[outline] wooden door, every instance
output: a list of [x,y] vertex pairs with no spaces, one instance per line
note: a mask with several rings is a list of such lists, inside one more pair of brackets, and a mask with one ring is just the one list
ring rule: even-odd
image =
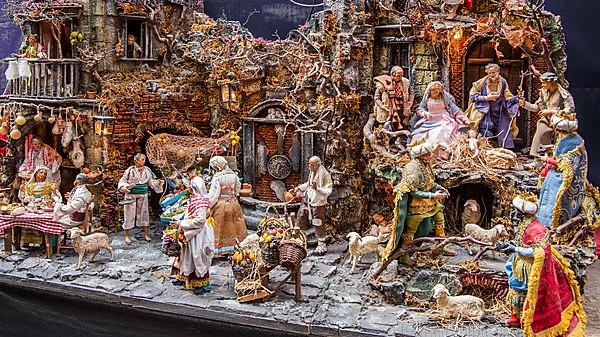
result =
[[[505,40],[501,43],[498,49],[503,56],[499,59],[490,39],[482,39],[472,44],[469,48],[465,56],[465,72],[464,91],[465,93],[464,108],[466,108],[469,93],[473,83],[486,75],[485,70],[485,66],[489,63],[496,63],[500,65],[501,69],[501,76],[505,78],[513,95],[517,95],[518,88],[520,81],[520,76],[521,70],[525,71],[528,66],[526,59],[522,58],[521,50],[513,49]],[[524,147],[528,138],[528,113],[522,108],[520,114],[517,118],[517,125],[519,128],[519,135],[514,139],[515,147],[520,148]],[[529,81],[524,81],[524,89],[526,93],[530,92],[529,87]]]

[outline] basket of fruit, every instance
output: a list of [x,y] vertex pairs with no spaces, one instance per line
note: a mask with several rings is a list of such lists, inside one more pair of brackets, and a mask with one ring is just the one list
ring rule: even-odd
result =
[[301,229],[297,227],[293,228],[290,228],[284,231],[284,236],[280,243],[279,254],[279,264],[289,269],[293,269],[299,266],[307,254],[307,240],[305,235]]
[[252,271],[254,268],[256,257],[254,252],[249,249],[237,246],[231,258],[232,268],[233,274],[236,281],[239,282],[251,276]]
[[[269,205],[265,213],[265,217],[260,221],[257,234],[259,235],[259,244],[263,261],[268,266],[273,266],[279,264],[279,246],[285,230],[290,227],[287,220],[279,214],[275,208]],[[274,210],[276,216],[270,216],[270,208]]]
[[179,232],[176,225],[173,227],[169,227],[163,231],[162,242],[162,252],[168,256],[174,257],[178,257],[180,255],[181,249],[185,239],[183,233]]
[[284,229],[280,227],[279,228],[273,229],[269,231],[264,231],[259,240],[259,248],[260,246],[263,261],[267,266],[271,266],[279,264],[279,246],[280,242],[283,237]]

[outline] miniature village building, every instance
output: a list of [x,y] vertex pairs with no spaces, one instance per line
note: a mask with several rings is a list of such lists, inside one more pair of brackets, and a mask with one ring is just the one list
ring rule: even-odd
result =
[[[324,1],[324,11],[314,14],[307,26],[292,31],[287,40],[269,41],[255,37],[238,22],[211,19],[202,13],[202,1],[131,1],[29,2],[29,8],[12,8],[10,13],[26,35],[36,34],[47,56],[28,59],[22,70],[29,76],[14,76],[0,103],[5,130],[18,129],[22,135],[8,140],[9,154],[3,157],[0,187],[13,187],[13,201],[19,186],[17,168],[24,159],[27,135],[36,134],[63,156],[63,186],[70,186],[81,167],[101,167],[102,183],[96,192],[101,225],[114,231],[120,223],[116,183],[136,152],[146,152],[150,163],[164,173],[196,167],[206,168],[211,155],[224,154],[246,183],[253,184],[253,196],[241,199],[248,208],[260,212],[270,203],[284,202],[284,193],[308,179],[307,159],[319,155],[332,175],[334,186],[328,211],[332,232],[365,231],[373,214],[382,214],[389,224],[394,218],[394,187],[400,180],[400,168],[410,160],[404,143],[392,149],[378,143],[386,133],[373,123],[374,77],[388,73],[393,66],[401,66],[416,96],[412,110],[418,105],[429,82],[441,80],[462,111],[466,109],[472,83],[484,76],[487,63],[498,63],[512,93],[521,92],[528,101],[536,101],[541,84],[536,76],[523,76],[532,65],[539,72],[554,71],[565,84],[564,38],[559,18],[537,7],[530,21],[514,19],[511,15],[525,11],[517,0],[501,8],[495,1],[474,1],[473,7],[450,19],[440,8],[442,1]],[[537,174],[524,169],[515,161],[504,167],[471,166],[443,162],[436,172],[437,181],[450,191],[445,213],[448,232],[461,233],[460,211],[466,200],[475,198],[485,210],[482,228],[509,221],[511,201],[515,193],[537,189]],[[514,138],[517,152],[530,146],[537,118],[524,110],[515,118],[520,133]],[[74,132],[83,136],[84,165],[76,164],[68,156],[75,150],[72,141],[62,142],[65,130],[53,130],[60,120],[71,123]],[[93,116],[115,116],[114,134],[103,136],[94,134]],[[243,138],[240,145],[231,142],[228,131]],[[17,127],[13,122],[20,113],[28,122]],[[4,62],[18,62],[14,57]]]

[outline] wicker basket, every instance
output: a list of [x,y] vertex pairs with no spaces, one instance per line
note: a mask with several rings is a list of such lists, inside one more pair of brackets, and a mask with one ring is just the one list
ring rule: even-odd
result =
[[264,263],[268,266],[273,266],[278,264],[279,262],[279,258],[280,254],[279,249],[279,245],[275,244],[273,244],[273,246],[269,248],[263,249],[261,249],[262,258]]
[[172,257],[180,257],[181,247],[179,243],[174,241],[169,241],[168,243],[164,243],[162,247],[162,252],[166,255]]
[[232,265],[232,270],[234,277],[237,282],[239,282],[247,278],[250,274],[252,270],[252,266],[251,265],[247,267],[243,268],[239,266],[235,265],[233,267]]
[[[280,265],[284,267],[289,269],[293,269],[299,266],[304,258],[307,256],[307,251],[306,247],[307,241],[306,237],[302,230],[296,227],[288,229],[284,232],[284,238],[280,244],[279,261]],[[290,238],[302,239],[302,245],[294,241],[290,240]]]

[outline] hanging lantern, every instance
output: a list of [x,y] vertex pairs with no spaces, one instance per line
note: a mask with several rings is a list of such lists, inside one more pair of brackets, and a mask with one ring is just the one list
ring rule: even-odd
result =
[[19,129],[15,127],[16,128],[13,128],[10,134],[10,137],[15,140],[16,140],[20,139],[22,135],[20,130]]
[[42,115],[39,111],[34,117],[34,121],[36,122],[40,122],[42,119]]
[[19,113],[16,118],[15,121],[16,124],[20,126],[26,124],[26,118],[21,114],[23,113]]
[[224,80],[218,82],[221,88],[221,98],[223,103],[229,108],[230,104],[234,103],[238,103],[238,94],[237,89],[239,82],[236,81],[236,74],[230,71],[227,75],[228,78]]
[[95,134],[100,137],[107,136],[111,136],[113,135],[116,122],[116,118],[111,116],[93,116]]

